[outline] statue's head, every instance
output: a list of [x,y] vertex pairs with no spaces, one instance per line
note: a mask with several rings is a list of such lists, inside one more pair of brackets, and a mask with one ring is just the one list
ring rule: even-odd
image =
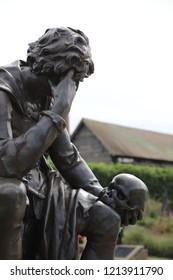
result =
[[32,70],[36,74],[41,74],[46,75],[50,78],[53,78],[56,82],[56,78],[64,76],[69,69],[74,69],[74,76],[77,81],[83,81],[83,79],[91,75],[94,71],[94,64],[92,60],[88,37],[81,31],[73,29],[69,27],[67,28],[63,27],[61,28],[57,28],[47,29],[45,33],[36,41],[30,44],[27,53],[27,61]]
[[148,189],[144,182],[135,176],[130,174],[120,174],[116,176],[115,176],[111,182],[108,188],[110,192],[112,197],[115,201],[116,209],[117,211],[120,215],[121,219],[121,223],[125,225],[132,224],[136,224],[137,220],[142,219],[143,214],[146,204],[148,197]]

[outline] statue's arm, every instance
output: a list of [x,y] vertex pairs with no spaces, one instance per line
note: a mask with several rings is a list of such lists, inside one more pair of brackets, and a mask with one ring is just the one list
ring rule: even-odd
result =
[[102,187],[93,173],[87,164],[82,158],[79,153],[76,147],[71,143],[69,135],[66,129],[65,129],[55,140],[53,144],[51,146],[49,150],[49,153],[53,162],[66,181],[74,188],[82,188],[86,191],[96,196],[99,196],[103,188]]
[[39,158],[40,158],[53,142],[57,136],[61,133],[65,126],[65,122],[61,117],[56,114],[51,112],[54,119],[54,123],[48,115],[44,115],[37,124],[29,129],[26,133],[19,136],[20,137],[13,138],[12,127],[11,123],[12,115],[12,108],[10,100],[6,93],[0,90],[0,176],[5,177],[12,177],[21,178],[26,175],[29,170],[33,167]]
[[[76,82],[72,79],[73,75],[73,71],[69,71],[65,77],[61,81],[58,85],[52,85],[52,91],[55,101],[53,106],[51,110],[42,112],[42,118],[38,122],[38,123],[26,131],[26,133],[16,138],[12,138],[11,116],[8,117],[8,125],[7,122],[7,118],[6,117],[10,101],[7,102],[7,97],[5,92],[1,91],[0,94],[0,111],[3,110],[2,114],[4,117],[0,120],[1,126],[8,127],[8,133],[3,133],[0,129],[0,176],[7,177],[15,177],[20,179],[28,173],[28,171],[32,169],[38,160],[45,152],[51,145],[57,137],[57,136],[61,134],[64,129],[65,125],[64,119],[69,111],[76,92]],[[10,113],[12,115],[12,108]]]

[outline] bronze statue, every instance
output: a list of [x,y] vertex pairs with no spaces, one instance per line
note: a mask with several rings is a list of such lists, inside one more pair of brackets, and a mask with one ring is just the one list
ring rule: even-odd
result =
[[[0,68],[0,259],[76,259],[78,255],[78,242],[77,237],[78,233],[86,233],[88,240],[82,259],[112,259],[116,243],[118,229],[121,215],[123,223],[134,223],[142,215],[144,198],[136,211],[131,204],[127,210],[130,214],[119,213],[116,207],[117,203],[114,189],[103,189],[97,179],[70,140],[64,119],[68,115],[76,92],[80,83],[94,72],[94,65],[92,60],[88,38],[82,31],[69,28],[53,28],[46,31],[36,42],[29,44],[26,62],[19,60]],[[60,173],[53,171],[48,162],[49,156]],[[103,249],[103,240],[105,245]]]

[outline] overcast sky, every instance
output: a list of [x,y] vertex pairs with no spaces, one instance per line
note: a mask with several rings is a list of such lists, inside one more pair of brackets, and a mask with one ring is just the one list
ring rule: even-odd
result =
[[1,13],[0,22],[0,32],[1,36],[0,53],[0,65],[6,64],[17,59],[26,59],[26,51],[28,47],[28,43],[34,41],[44,33],[46,29],[51,27],[68,26],[83,30],[89,38],[95,67],[95,72],[89,79],[85,79],[80,86],[73,104],[70,115],[70,124],[72,132],[83,117],[127,126],[173,134],[173,12],[173,0],[85,0],[87,1],[79,0],[32,0],[28,1],[22,0],[0,0],[0,9]]

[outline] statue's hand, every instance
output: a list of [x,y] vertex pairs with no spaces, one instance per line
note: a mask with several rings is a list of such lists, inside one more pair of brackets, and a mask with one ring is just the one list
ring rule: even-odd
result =
[[112,196],[112,190],[111,192],[108,188],[104,188],[98,198],[98,200],[99,200],[106,204],[112,208],[115,209],[115,202]]
[[74,71],[72,70],[70,70],[64,78],[60,81],[58,85],[54,85],[51,81],[49,81],[54,99],[54,104],[52,108],[52,111],[56,113],[62,117],[66,117],[69,112],[74,98],[76,93],[76,83],[73,79]]

